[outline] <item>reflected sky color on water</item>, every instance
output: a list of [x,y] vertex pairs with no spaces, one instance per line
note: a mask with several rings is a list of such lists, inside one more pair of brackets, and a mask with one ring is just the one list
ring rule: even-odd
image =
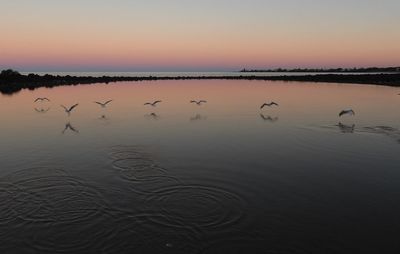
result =
[[[1,204],[0,233],[1,250],[22,253],[69,253],[90,250],[94,253],[236,253],[302,253],[343,253],[393,251],[400,249],[397,240],[400,188],[400,139],[399,90],[395,88],[372,86],[253,81],[160,81],[60,87],[50,89],[24,90],[12,96],[0,95],[0,196],[6,201]],[[352,107],[356,115],[339,117],[339,111]],[[276,101],[280,107],[259,109],[262,103]],[[70,106],[79,103],[69,117],[60,105]],[[143,106],[146,101],[163,100],[157,107]],[[114,99],[105,109],[93,102]],[[188,102],[202,99],[208,101],[199,107]],[[33,103],[37,97],[47,97],[52,101]]]

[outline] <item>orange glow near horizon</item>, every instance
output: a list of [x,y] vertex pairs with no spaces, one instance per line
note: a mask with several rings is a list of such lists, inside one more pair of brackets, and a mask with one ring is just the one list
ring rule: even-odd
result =
[[[78,66],[83,68],[92,66],[114,69],[124,68],[157,70],[158,69],[191,69],[202,68],[235,70],[240,68],[312,67],[396,66],[400,64],[400,34],[396,32],[398,22],[387,13],[388,20],[373,23],[365,19],[365,25],[354,17],[333,17],[306,17],[282,10],[281,16],[272,13],[270,17],[256,9],[233,15],[223,8],[216,14],[207,9],[209,16],[196,13],[190,16],[196,6],[188,6],[188,13],[173,9],[171,15],[161,9],[156,9],[154,15],[147,16],[139,12],[130,14],[130,10],[103,10],[99,15],[95,5],[92,10],[86,9],[71,9],[75,5],[63,3],[64,7],[73,10],[77,16],[69,18],[66,11],[51,13],[40,10],[31,13],[27,10],[21,10],[20,16],[13,16],[11,12],[0,11],[0,21],[3,25],[0,53],[0,67],[17,67],[28,69],[51,67],[58,68]],[[46,1],[42,0],[38,2],[47,2],[47,8],[56,8]],[[366,18],[369,13],[365,11],[364,15],[357,18]],[[321,9],[312,14],[318,16]],[[141,9],[149,8],[142,3]],[[13,9],[19,6],[10,4]]]

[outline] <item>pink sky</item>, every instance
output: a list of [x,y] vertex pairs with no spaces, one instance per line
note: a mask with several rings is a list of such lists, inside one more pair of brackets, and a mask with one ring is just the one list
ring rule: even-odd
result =
[[244,68],[307,67],[400,66],[400,33],[398,32],[399,16],[391,11],[400,4],[395,1],[383,1],[379,6],[369,1],[347,1],[348,5],[342,6],[341,2],[311,5],[309,1],[286,1],[286,4],[275,1],[253,1],[250,7],[235,1],[230,4],[224,0],[215,5],[211,3],[178,5],[178,1],[174,0],[168,5],[159,1],[158,4],[147,4],[141,0],[136,6],[123,0],[118,7],[112,7],[104,1],[82,4],[77,1],[61,1],[56,3],[40,0],[34,5],[28,1],[18,1],[6,4],[0,11],[0,20],[2,27],[0,54],[0,69],[9,67],[26,70],[85,70],[89,69],[114,70],[233,70]]

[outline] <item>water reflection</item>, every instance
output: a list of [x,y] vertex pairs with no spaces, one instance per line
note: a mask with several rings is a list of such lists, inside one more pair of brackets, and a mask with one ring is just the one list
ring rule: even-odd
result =
[[105,116],[107,115],[102,114],[104,115],[102,115],[97,119],[106,121],[109,119]]
[[42,114],[46,113],[50,110],[50,106],[49,108],[34,108],[34,109],[37,113],[41,113]]
[[339,121],[338,125],[337,125],[342,133],[354,133],[355,128],[355,124],[349,125],[343,124],[340,122]]
[[159,120],[160,118],[161,117],[157,114],[153,112],[154,113],[147,114],[143,116],[146,118],[152,120]]
[[201,114],[197,114],[195,115],[189,118],[191,119],[188,119],[192,122],[201,121],[207,120],[207,116],[205,116]]
[[69,130],[77,134],[79,133],[79,130],[76,128],[72,126],[70,122],[66,123],[64,128],[62,132],[62,134],[66,134],[64,133]]
[[260,116],[260,118],[264,121],[270,122],[273,123],[277,122],[279,119],[279,117],[272,117],[268,115],[269,116],[265,116],[265,115],[261,113]]
[[[0,253],[9,253],[93,253],[359,253],[379,252],[393,253],[398,241],[395,231],[400,225],[398,220],[400,184],[400,162],[398,141],[400,137],[398,110],[400,102],[389,87],[249,81],[204,81],[183,81],[123,83],[104,85],[59,87],[51,89],[24,90],[13,96],[0,96],[0,141],[0,209]],[[357,115],[339,119],[338,113],[343,105],[350,105],[357,110]],[[68,119],[60,109],[54,110],[60,104],[71,106],[74,101],[81,102]],[[267,94],[282,106],[258,110]],[[116,99],[104,109],[92,102],[105,96]],[[139,103],[154,97],[169,103],[146,107]],[[211,103],[199,107],[188,102],[193,98],[207,98]],[[55,103],[33,103],[33,98],[47,96]],[[45,117],[38,117],[34,106],[45,111],[51,106]],[[103,128],[110,118],[113,124]],[[342,132],[354,133],[345,136]]]

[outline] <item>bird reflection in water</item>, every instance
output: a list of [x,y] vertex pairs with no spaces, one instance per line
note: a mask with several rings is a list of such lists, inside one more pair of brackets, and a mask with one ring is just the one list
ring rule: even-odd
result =
[[46,113],[51,109],[49,108],[45,108],[47,109],[43,108],[34,108],[34,109],[37,113],[41,113],[42,114]]
[[189,121],[193,122],[198,121],[202,121],[207,120],[207,117],[200,114],[197,114],[189,119],[191,120]]
[[260,118],[264,121],[270,122],[273,123],[277,122],[279,119],[278,117],[265,116],[264,114],[260,114]]
[[160,118],[160,116],[155,113],[149,113],[151,114],[147,114],[146,113],[145,118],[153,120],[159,120]]
[[97,119],[104,121],[106,121],[110,118],[105,117],[107,116],[103,114],[104,115],[102,115]]
[[79,133],[79,130],[72,126],[70,122],[69,122],[65,124],[65,127],[63,131],[62,130],[62,134],[66,134],[64,133],[69,130],[75,133]]
[[349,125],[342,124],[340,121],[337,125],[342,133],[354,133],[355,128],[355,124]]

